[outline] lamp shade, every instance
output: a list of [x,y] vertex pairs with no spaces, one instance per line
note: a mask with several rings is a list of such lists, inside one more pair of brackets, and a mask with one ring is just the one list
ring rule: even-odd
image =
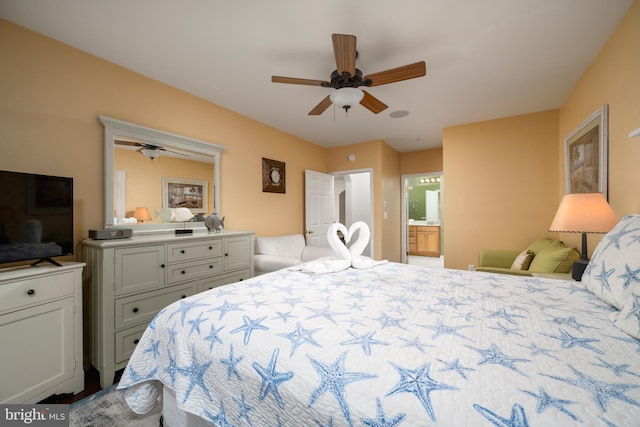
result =
[[604,233],[610,231],[618,222],[614,214],[602,193],[576,193],[574,194],[565,194],[560,204],[550,227],[549,231],[556,232]]
[[133,213],[133,217],[142,222],[152,220],[152,218],[148,209],[149,208],[143,207],[137,207]]
[[141,153],[150,159],[153,160],[159,157],[160,157],[160,151],[157,149],[144,148],[140,150]]
[[336,90],[330,95],[330,99],[334,105],[338,107],[343,108],[347,110],[354,105],[358,104],[364,97],[364,93],[359,89],[351,87],[345,87]]

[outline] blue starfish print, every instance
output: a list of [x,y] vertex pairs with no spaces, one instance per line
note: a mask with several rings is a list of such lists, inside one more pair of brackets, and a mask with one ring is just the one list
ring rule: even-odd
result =
[[509,326],[503,325],[499,322],[498,322],[496,327],[489,327],[489,329],[493,329],[502,332],[503,336],[507,336],[511,334],[518,335],[516,336],[526,337],[520,333],[519,334],[519,329],[515,328],[511,329],[507,327]]
[[569,317],[561,318],[553,318],[553,322],[560,325],[565,325],[569,327],[573,328],[579,331],[583,331],[580,329],[584,327],[588,327],[588,326],[580,324],[573,315]]
[[594,342],[598,342],[601,340],[589,338],[578,338],[573,336],[564,330],[558,327],[561,336],[555,336],[546,334],[542,334],[552,338],[560,340],[562,348],[571,348],[577,346],[593,351],[599,354],[603,354],[605,353],[595,347],[592,346],[588,343]]
[[331,322],[337,326],[337,322],[334,320],[334,316],[345,314],[346,313],[340,313],[334,312],[330,309],[330,305],[328,305],[321,309],[311,308],[313,307],[307,307],[308,311],[309,310],[315,313],[306,319],[312,319],[318,317],[323,317]]
[[319,343],[314,339],[313,340],[312,334],[322,329],[319,328],[311,330],[304,329],[298,321],[294,330],[289,333],[285,334],[281,333],[276,335],[288,338],[291,342],[291,347],[290,356],[292,356],[299,346],[305,343],[311,344],[317,347],[321,347]]
[[371,331],[363,335],[359,335],[354,332],[350,330],[346,330],[354,339],[344,341],[339,343],[342,345],[361,345],[365,355],[370,356],[371,354],[371,345],[389,345],[388,342],[381,341],[373,339],[374,331]]
[[617,399],[626,402],[635,406],[640,406],[640,403],[623,394],[628,390],[636,388],[640,388],[639,384],[611,384],[599,381],[587,375],[568,365],[569,368],[577,378],[564,378],[541,373],[543,375],[572,385],[576,387],[584,389],[592,394],[593,399],[603,412],[607,410],[607,404],[610,399]]
[[358,304],[360,303],[354,301],[353,303],[346,307],[349,308],[351,310],[355,310],[362,311],[364,310],[364,306],[362,304]]
[[247,316],[243,316],[244,325],[229,331],[232,333],[244,332],[244,344],[248,345],[251,335],[254,330],[268,330],[269,328],[265,326],[260,324],[267,316],[263,316],[255,320],[251,319]]
[[520,362],[531,362],[527,359],[513,358],[502,353],[496,344],[492,343],[489,349],[480,349],[469,347],[475,350],[481,354],[483,358],[477,365],[490,364],[496,364],[501,365],[525,376],[528,376],[518,369],[515,363]]
[[196,386],[199,386],[210,400],[212,399],[211,395],[205,383],[204,376],[212,363],[211,360],[201,364],[196,359],[195,349],[192,348],[192,358],[191,365],[182,367],[177,367],[176,369],[178,373],[184,376],[188,379],[189,383],[182,401],[184,404],[188,399],[190,394]]
[[512,324],[519,324],[513,319],[516,318],[526,318],[526,316],[511,314],[507,313],[503,306],[499,310],[487,316],[487,318],[502,318]]
[[635,373],[628,370],[629,364],[616,365],[609,363],[602,359],[598,357],[600,364],[591,363],[592,365],[602,367],[611,370],[616,376],[621,377],[624,373],[635,376],[640,377],[640,374]]
[[197,301],[189,300],[179,300],[179,308],[170,315],[167,319],[171,319],[175,315],[179,313],[181,314],[181,325],[184,326],[185,317],[189,311],[195,308],[202,307],[210,304],[202,304]]
[[400,375],[400,381],[385,396],[390,396],[402,392],[414,394],[419,400],[432,420],[436,421],[435,413],[431,403],[430,392],[438,390],[459,390],[458,388],[442,383],[436,381],[429,376],[430,365],[430,361],[413,370],[403,368],[390,362]]
[[579,421],[581,420],[574,414],[565,408],[565,405],[576,403],[575,401],[566,400],[554,398],[549,395],[544,389],[543,387],[538,387],[538,394],[527,390],[520,389],[520,391],[537,399],[537,404],[536,411],[539,415],[549,408],[555,408],[564,413],[574,420]]
[[245,310],[239,306],[241,305],[237,304],[232,304],[225,300],[222,305],[213,309],[209,310],[210,311],[220,311],[219,319],[217,320],[221,320],[223,316],[232,311],[243,311]]
[[459,303],[455,298],[451,297],[446,299],[444,298],[437,297],[435,298],[439,301],[438,303],[439,305],[443,305],[451,307],[457,310],[459,305],[464,305],[466,304]]
[[396,327],[407,330],[400,323],[405,320],[404,318],[396,319],[389,316],[385,313],[381,313],[380,317],[379,318],[373,320],[377,320],[381,324],[381,328],[384,329],[388,327]]
[[280,373],[276,372],[277,356],[278,358],[279,350],[277,347],[273,352],[268,367],[263,367],[256,362],[252,364],[253,368],[257,371],[261,378],[262,382],[258,397],[260,401],[264,400],[267,394],[271,393],[280,408],[284,410],[284,404],[277,388],[282,383],[289,380],[294,376],[293,372],[284,372]]
[[360,420],[362,424],[368,427],[395,427],[399,425],[406,418],[406,414],[402,413],[392,418],[388,419],[384,412],[380,399],[376,398],[376,419],[369,419],[361,418]]
[[465,371],[475,371],[475,369],[462,366],[459,361],[459,358],[457,358],[451,362],[449,362],[439,359],[435,359],[437,360],[445,365],[444,369],[440,369],[440,372],[449,371],[454,371],[458,373],[462,378],[466,380],[467,378]]
[[628,230],[627,228],[632,224],[626,224],[623,228],[619,230],[615,233],[610,232],[606,237],[608,241],[607,245],[603,249],[605,252],[612,243],[619,251],[620,247],[620,240],[626,235],[632,232],[638,231],[640,229],[634,229]]
[[527,283],[527,293],[531,294],[532,293],[545,293],[549,292],[549,288],[538,288],[533,286],[529,283],[528,285]]
[[151,337],[149,347],[146,348],[143,353],[151,353],[155,361],[158,355],[160,355],[158,347],[159,347],[160,341],[154,341]]
[[282,312],[276,311],[277,316],[271,319],[274,320],[280,319],[285,323],[287,323],[288,319],[292,317],[298,317],[296,316],[292,316],[292,315],[290,311],[286,312]]
[[610,291],[611,291],[610,285],[609,282],[609,277],[615,272],[615,268],[614,268],[607,270],[605,265],[605,261],[603,260],[600,273],[594,276],[594,280],[595,279],[601,282],[603,287]]
[[176,329],[175,328],[175,323],[170,330],[168,330],[169,337],[168,344],[169,345],[175,345],[175,337],[177,333]]
[[216,329],[214,324],[212,324],[210,330],[209,334],[203,339],[206,341],[210,341],[209,351],[211,352],[213,345],[217,342],[221,344],[222,344],[222,341],[218,333],[223,329],[225,328],[225,326],[219,327],[221,328]]
[[238,416],[241,419],[245,419],[249,426],[253,426],[250,419],[249,414],[255,407],[249,405],[245,400],[245,396],[242,392],[240,400],[235,397],[232,398],[233,400],[238,406],[239,413]]
[[307,355],[313,367],[320,376],[320,385],[313,392],[309,401],[308,407],[312,406],[320,396],[327,392],[331,392],[340,406],[343,414],[349,425],[353,426],[351,419],[350,411],[346,399],[346,386],[350,383],[367,379],[375,378],[375,375],[365,373],[345,371],[345,364],[347,352],[345,350],[333,363],[327,364],[323,363]]
[[192,336],[190,335],[195,331],[197,331],[198,335],[200,335],[200,323],[201,323],[207,320],[202,318],[203,313],[201,311],[196,319],[189,320],[188,322],[191,326],[188,336]]
[[171,383],[172,387],[175,383],[176,373],[176,361],[169,350],[167,350],[168,360],[167,366],[163,371],[167,372],[171,380]]
[[224,408],[224,405],[221,401],[219,412],[215,415],[210,412],[205,408],[204,411],[204,418],[211,422],[214,425],[220,427],[234,427],[227,418]]
[[244,359],[244,356],[240,356],[235,359],[233,349],[233,343],[230,346],[230,352],[228,358],[224,359],[219,359],[221,363],[226,366],[227,370],[227,379],[230,380],[233,374],[241,382],[241,378],[239,374],[236,365]]
[[547,356],[556,360],[560,360],[559,359],[551,354],[549,353],[555,352],[554,350],[546,349],[539,347],[534,343],[532,343],[528,346],[518,345],[527,349],[531,350],[531,356],[543,355]]
[[441,319],[437,319],[436,325],[429,326],[425,325],[418,325],[425,328],[434,330],[435,332],[431,338],[434,339],[442,335],[453,335],[462,338],[466,340],[470,340],[467,336],[462,335],[458,332],[459,330],[471,327],[471,325],[453,326],[448,326],[443,324]]
[[145,381],[154,377],[157,371],[157,368],[152,369],[146,376],[139,375],[135,370],[133,366],[130,364],[127,369],[130,379],[130,384],[134,384],[136,383]]
[[631,319],[635,317],[638,321],[640,325],[640,295],[636,295],[635,293],[631,295],[633,298],[632,307],[627,314],[626,313],[625,319]]
[[631,269],[628,264],[625,267],[625,272],[617,277],[624,279],[623,288],[626,289],[633,283],[640,283],[640,269],[634,270]]
[[406,343],[402,346],[405,347],[414,347],[424,354],[426,351],[425,352],[425,347],[436,347],[433,345],[429,345],[423,344],[420,342],[420,338],[421,337],[417,336],[412,339],[413,340],[408,340],[401,337],[397,338]]
[[529,426],[524,409],[521,405],[517,404],[513,405],[510,419],[506,419],[489,410],[488,409],[477,404],[472,406],[484,417],[497,427],[527,427]]

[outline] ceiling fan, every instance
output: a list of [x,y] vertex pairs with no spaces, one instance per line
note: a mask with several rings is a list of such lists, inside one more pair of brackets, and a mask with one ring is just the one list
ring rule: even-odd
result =
[[184,153],[167,149],[160,146],[155,145],[142,142],[119,140],[115,140],[115,144],[128,146],[141,147],[136,150],[150,159],[153,160],[160,157],[161,151],[163,151],[188,157],[188,155]]
[[331,73],[330,81],[297,78],[276,76],[272,76],[272,82],[329,87],[337,90],[325,98],[308,113],[308,115],[320,115],[332,104],[342,108],[347,112],[354,104],[359,103],[375,114],[377,114],[389,107],[369,93],[357,88],[361,86],[372,87],[425,76],[426,72],[426,63],[422,61],[368,75],[364,75],[356,66],[357,53],[356,48],[356,39],[355,35],[332,34],[332,40],[337,69]]

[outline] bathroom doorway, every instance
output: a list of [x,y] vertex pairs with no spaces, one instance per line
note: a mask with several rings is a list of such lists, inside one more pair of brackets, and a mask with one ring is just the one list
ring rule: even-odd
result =
[[444,267],[444,251],[443,190],[444,178],[442,172],[431,172],[421,174],[403,175],[404,200],[402,218],[402,231],[403,263],[425,265],[439,267]]

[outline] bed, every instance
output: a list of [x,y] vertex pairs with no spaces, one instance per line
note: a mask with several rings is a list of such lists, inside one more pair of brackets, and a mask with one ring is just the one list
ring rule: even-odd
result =
[[388,262],[326,271],[282,270],[207,291],[169,305],[154,318],[133,354],[118,386],[133,411],[143,414],[161,401],[168,427],[191,425],[239,426],[561,426],[640,426],[640,216],[625,217],[598,245],[582,282],[421,267]]

